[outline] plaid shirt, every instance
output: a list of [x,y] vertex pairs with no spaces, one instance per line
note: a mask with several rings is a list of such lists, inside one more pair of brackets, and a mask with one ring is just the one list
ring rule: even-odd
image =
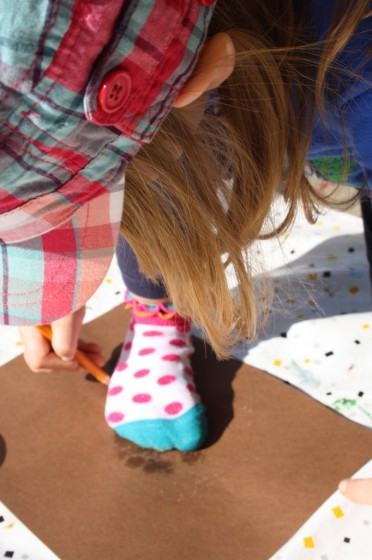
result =
[[[20,3],[0,0],[2,19],[0,34],[0,213],[2,305],[0,311],[1,321],[6,324],[28,324],[47,323],[82,306],[99,285],[109,264],[117,238],[122,206],[124,168],[144,142],[150,142],[169,110],[175,96],[190,75],[205,38],[212,11],[208,2],[190,0],[24,0]],[[111,88],[124,87],[126,98],[117,108],[104,101],[107,82]]]

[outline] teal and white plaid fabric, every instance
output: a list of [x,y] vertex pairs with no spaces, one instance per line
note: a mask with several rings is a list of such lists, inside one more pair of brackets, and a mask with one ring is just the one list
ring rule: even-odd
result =
[[0,256],[1,295],[0,322],[16,325],[48,323],[82,306],[100,284],[110,263],[118,235],[123,199],[125,166],[145,142],[149,142],[169,111],[174,98],[190,75],[205,39],[214,3],[200,0],[25,0],[19,1],[0,0],[1,25],[0,34]]

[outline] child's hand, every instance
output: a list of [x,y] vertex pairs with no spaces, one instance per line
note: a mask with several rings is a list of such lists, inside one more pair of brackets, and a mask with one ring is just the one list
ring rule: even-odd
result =
[[27,364],[31,370],[37,373],[44,373],[63,370],[78,371],[82,368],[74,358],[77,348],[86,354],[100,366],[104,365],[105,360],[98,345],[93,343],[87,343],[79,339],[79,334],[85,312],[84,307],[77,311],[52,323],[51,327],[53,335],[53,339],[52,343],[46,340],[36,327],[22,327],[19,329],[21,338],[24,345],[24,357]]
[[339,486],[339,490],[349,499],[360,504],[372,505],[372,478],[367,479],[352,479],[346,480],[341,482]]

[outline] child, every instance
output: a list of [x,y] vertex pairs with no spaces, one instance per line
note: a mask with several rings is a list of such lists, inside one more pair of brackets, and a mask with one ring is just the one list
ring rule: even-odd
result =
[[[259,236],[278,235],[289,227],[301,202],[310,221],[314,220],[321,197],[309,184],[304,173],[306,159],[325,178],[369,189],[372,185],[371,144],[371,80],[369,2],[365,0],[310,1],[218,0],[212,16],[211,1],[168,2],[164,0],[123,3],[113,0],[104,15],[92,4],[79,1],[66,3],[72,24],[66,26],[57,2],[29,2],[25,3],[44,25],[26,27],[20,15],[7,21],[18,30],[18,42],[7,32],[2,63],[9,72],[2,77],[5,120],[18,102],[18,112],[4,126],[7,143],[3,151],[7,159],[1,163],[1,188],[10,190],[4,196],[5,211],[17,206],[19,198],[27,204],[22,216],[9,215],[4,233],[14,224],[15,233],[3,238],[4,287],[4,322],[10,324],[53,322],[53,353],[34,329],[23,329],[26,358],[34,370],[60,368],[57,356],[72,358],[76,347],[85,301],[98,284],[116,233],[117,210],[122,189],[116,187],[120,171],[163,122],[153,142],[140,151],[127,170],[122,232],[138,260],[139,268],[160,290],[160,298],[141,296],[141,286],[136,283],[129,298],[134,321],[108,393],[107,421],[121,434],[147,447],[191,449],[200,445],[205,435],[204,413],[191,384],[189,317],[202,327],[218,355],[223,357],[238,338],[253,339],[260,316],[252,280],[253,265],[246,250]],[[270,206],[279,187],[289,206],[286,221],[270,228]],[[125,401],[125,370],[141,383],[141,391],[133,394],[131,402]],[[33,251],[39,239],[38,265],[30,278],[11,263],[36,261]],[[37,221],[38,208],[28,201],[35,188],[51,203]],[[166,339],[166,347],[154,367],[140,365],[136,358],[159,353],[158,341]],[[238,298],[229,292],[224,268],[230,264],[238,280]],[[74,286],[62,301],[54,295],[56,272],[62,287]],[[34,55],[31,71],[20,53],[20,43]],[[56,249],[64,257],[72,252],[74,267],[58,264]],[[174,388],[174,396],[164,405],[160,387]],[[88,123],[80,126],[83,94]],[[76,239],[84,243],[85,255],[78,254]],[[85,346],[101,361],[97,346]],[[75,235],[88,224],[90,235]],[[209,37],[195,67],[208,28]],[[52,194],[60,186],[63,199]],[[171,103],[175,108],[164,123]],[[152,391],[142,390],[144,379]],[[24,297],[14,300],[14,290]],[[173,369],[159,370],[166,363]],[[58,34],[48,34],[53,25]],[[142,346],[147,336],[152,344]],[[176,351],[168,351],[171,340]],[[44,118],[50,126],[42,128]]]

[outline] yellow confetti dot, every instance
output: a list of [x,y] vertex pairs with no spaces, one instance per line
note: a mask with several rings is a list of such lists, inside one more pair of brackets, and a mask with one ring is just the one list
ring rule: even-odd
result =
[[108,278],[104,281],[108,284],[111,284],[112,282],[113,281],[109,278]]
[[293,299],[288,299],[287,302],[289,304],[294,304],[295,302],[295,300]]
[[316,306],[316,302],[313,300],[309,300],[308,303],[310,306]]
[[359,287],[355,286],[353,286],[349,288],[349,292],[352,294],[355,294],[359,292]]
[[324,222],[320,220],[317,220],[316,225],[318,226],[320,226],[324,225]]
[[336,260],[337,258],[337,256],[332,254],[331,254],[327,256],[327,259],[330,260]]
[[15,345],[19,347],[19,346],[23,346],[23,345],[22,341],[17,341]]
[[309,274],[308,275],[308,279],[311,280],[316,280],[317,278],[317,273],[311,273]]
[[363,324],[362,328],[365,329],[369,329],[370,327],[370,325],[368,324]]
[[342,510],[339,506],[332,508],[332,511],[336,518],[340,518],[344,516],[344,514]]
[[339,226],[334,226],[331,228],[335,231],[340,231],[341,229],[341,227]]
[[307,357],[304,361],[304,363],[309,363],[312,361],[308,358]]
[[305,548],[315,548],[315,545],[312,537],[306,537],[303,539]]
[[274,365],[275,366],[280,366],[282,365],[282,361],[278,359],[276,359],[276,361],[275,359],[273,363]]

